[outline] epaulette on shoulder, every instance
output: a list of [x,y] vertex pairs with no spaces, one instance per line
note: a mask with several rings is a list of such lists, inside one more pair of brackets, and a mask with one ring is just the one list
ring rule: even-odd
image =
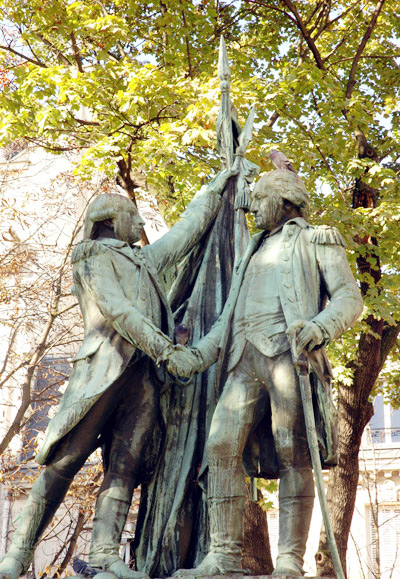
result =
[[93,240],[83,240],[75,246],[72,252],[71,261],[73,264],[78,262],[83,259],[86,259],[107,251],[107,248],[102,244],[97,241]]
[[346,243],[342,236],[336,228],[326,225],[321,225],[314,228],[313,234],[310,242],[325,245],[339,245],[346,248]]

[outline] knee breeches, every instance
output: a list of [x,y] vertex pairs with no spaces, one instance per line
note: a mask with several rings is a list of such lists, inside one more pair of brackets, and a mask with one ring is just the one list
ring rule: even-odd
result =
[[[238,462],[242,460],[243,451],[249,435],[259,421],[260,404],[268,405],[265,399],[269,398],[271,413],[271,424],[280,470],[289,467],[300,468],[310,466],[310,461],[298,379],[289,351],[271,358],[262,355],[253,345],[248,343],[238,364],[230,372],[213,416],[206,448],[209,465],[217,458],[228,457],[236,458]],[[265,413],[262,419],[266,419]]]

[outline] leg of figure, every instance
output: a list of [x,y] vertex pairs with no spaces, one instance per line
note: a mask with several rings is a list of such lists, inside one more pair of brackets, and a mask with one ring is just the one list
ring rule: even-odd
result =
[[286,352],[274,358],[264,359],[267,366],[267,372],[269,376],[269,389],[271,401],[272,426],[280,469],[279,500],[279,530],[278,553],[275,575],[290,574],[296,576],[305,575],[302,567],[313,507],[315,491],[307,440],[298,378],[291,359],[290,353]]
[[312,470],[308,468],[292,468],[280,470],[279,501],[279,535],[277,563],[273,575],[289,574],[299,576],[304,575],[303,565],[304,557],[313,508],[314,500],[314,484]]
[[32,560],[35,548],[42,534],[51,521],[57,509],[61,503],[75,475],[83,465],[87,457],[95,449],[97,436],[90,439],[82,436],[82,429],[79,425],[61,441],[49,464],[41,473],[33,485],[20,519],[18,527],[14,533],[11,546],[0,566],[0,579],[14,579],[26,572]]
[[158,414],[158,397],[156,379],[152,374],[149,360],[145,359],[135,364],[127,375],[128,385],[124,392],[124,396],[112,417],[105,427],[110,436],[106,438],[105,452],[106,472],[97,498],[89,561],[92,567],[112,572],[121,579],[139,579],[147,576],[144,573],[133,571],[119,558],[119,553],[121,538],[131,503],[134,489],[140,483],[143,459],[146,447],[153,434]]
[[63,499],[75,474],[80,470],[87,458],[98,445],[98,435],[107,420],[118,402],[119,384],[115,383],[93,407],[75,428],[68,433],[58,444],[46,467],[41,473],[33,486],[21,516],[18,527],[14,533],[11,546],[0,566],[0,579],[17,579],[21,574],[26,572],[32,560],[35,548],[42,534],[50,522]]
[[210,551],[200,566],[205,570],[212,571],[212,574],[243,573],[241,562],[243,531],[243,514],[245,495],[245,485],[243,468],[236,458],[223,457],[211,459],[209,466],[207,498],[210,528]]
[[197,576],[243,574],[241,563],[241,555],[243,536],[243,512],[245,496],[245,485],[242,458],[243,450],[253,423],[254,413],[262,387],[252,370],[250,354],[252,347],[247,347],[241,361],[229,375],[213,416],[205,451],[208,461],[208,479],[207,500],[209,512],[210,532],[210,551],[196,569],[188,570],[179,570],[173,575],[178,576],[190,575]]
[[49,465],[40,475],[33,485],[20,519],[18,527],[14,533],[12,543],[0,566],[0,579],[15,579],[21,575],[26,573],[31,562],[36,545],[45,529],[52,519],[57,509],[64,497],[72,479],[63,477]]

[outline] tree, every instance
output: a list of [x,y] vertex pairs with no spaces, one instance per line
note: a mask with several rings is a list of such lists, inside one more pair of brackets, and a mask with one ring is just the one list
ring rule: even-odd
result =
[[[71,164],[61,158],[54,168],[54,159],[17,143],[3,151],[3,161],[0,166],[1,188],[0,213],[1,217],[0,234],[0,335],[2,346],[0,365],[0,391],[3,413],[0,437],[0,480],[8,494],[8,501],[12,504],[26,493],[37,474],[38,468],[32,461],[38,442],[46,427],[49,413],[58,402],[71,370],[69,359],[76,350],[82,335],[76,300],[71,296],[72,276],[69,262],[72,246],[77,240],[83,224],[82,216],[89,201],[94,195],[108,190],[108,182],[81,184],[67,169]],[[61,515],[46,532],[43,541],[59,539],[62,546],[54,555],[45,573],[61,573],[69,563],[79,537],[90,522],[102,463],[94,461],[79,476],[70,489]],[[57,182],[51,182],[51,172]]]
[[[192,154],[202,166],[194,168],[195,177],[204,170],[204,157],[196,154],[196,146],[210,140],[210,132],[192,122],[188,108],[200,100],[200,76],[207,67],[214,49],[211,44],[206,51],[203,37],[206,31],[201,29],[201,54],[196,49],[194,36],[189,46],[188,31],[206,24],[207,33],[211,34],[214,23],[208,13],[213,14],[214,10],[197,8],[189,3],[171,2],[152,5],[145,2],[69,2],[57,0],[42,2],[25,0],[12,9],[7,1],[0,4],[2,16],[2,50],[3,92],[0,106],[9,113],[2,118],[3,131],[7,136],[20,135],[25,139],[53,151],[79,151],[84,153],[80,163],[80,172],[87,173],[94,169],[106,171],[115,176],[133,199],[144,173],[150,183],[162,185],[168,195],[174,194],[174,180],[178,183],[178,192],[182,192],[182,181],[194,170],[182,170],[181,151],[194,143]],[[186,141],[179,142],[186,131]],[[152,174],[153,167],[157,167],[157,174]]]
[[[271,102],[271,125],[280,118],[278,131],[272,134],[267,121],[259,133],[269,140],[280,140],[288,153],[292,151],[311,190],[327,184],[314,199],[319,219],[328,223],[337,223],[344,233],[357,266],[366,312],[363,322],[331,348],[337,374],[340,440],[338,466],[332,470],[328,492],[334,528],[341,556],[344,563],[358,479],[358,454],[362,433],[372,414],[369,398],[385,362],[391,357],[400,329],[397,303],[399,271],[395,265],[399,247],[396,232],[399,214],[396,200],[398,193],[396,178],[399,172],[398,117],[395,102],[399,91],[397,58],[400,53],[395,41],[398,24],[395,19],[398,8],[390,1],[339,3],[333,8],[329,2],[294,2],[284,0],[277,5],[249,1],[244,4],[256,6],[257,16],[249,26],[249,42],[257,45],[259,62],[265,75],[258,87],[259,102]],[[322,533],[317,561],[319,573],[324,576],[333,571],[325,534]],[[285,48],[274,40],[270,25],[272,15],[276,20],[280,41],[285,40]],[[254,36],[264,40],[268,50],[263,51]]]
[[[82,217],[90,198],[101,189],[107,190],[107,183],[100,186],[85,184],[85,188],[79,187],[79,182],[68,172],[56,174],[57,186],[49,180],[41,186],[35,186],[35,174],[46,172],[47,159],[25,149],[18,163],[8,156],[7,152],[1,175],[2,181],[1,229],[2,249],[0,260],[2,279],[0,288],[2,337],[7,345],[0,370],[0,386],[8,388],[10,400],[15,401],[17,409],[11,425],[0,441],[0,456],[8,449],[12,440],[26,424],[27,411],[35,404],[34,412],[40,417],[43,405],[55,405],[60,397],[59,387],[67,379],[70,364],[65,364],[81,338],[83,328],[76,323],[77,303],[71,294],[72,280],[70,268],[70,254],[83,225]],[[37,371],[40,364],[42,368],[41,380],[43,387],[39,385]],[[64,364],[51,363],[49,356],[64,362]]]
[[[358,451],[363,430],[373,412],[369,399],[377,389],[377,379],[388,361],[398,359],[397,342],[400,326],[397,303],[399,290],[398,190],[399,156],[399,8],[396,0],[341,0],[247,0],[228,2],[164,0],[159,3],[108,1],[23,0],[14,7],[2,0],[1,81],[4,89],[0,97],[2,140],[23,138],[53,150],[79,150],[84,153],[78,170],[85,175],[99,168],[118,178],[133,199],[139,183],[156,191],[158,201],[170,223],[178,217],[194,187],[217,162],[213,145],[218,96],[215,66],[219,34],[224,33],[235,74],[233,101],[242,115],[250,104],[256,103],[258,134],[249,157],[268,170],[267,154],[271,148],[281,148],[292,160],[311,193],[315,221],[337,225],[346,239],[352,264],[357,272],[365,303],[365,319],[329,349],[336,371],[340,427],[339,466],[332,470],[329,492],[334,529],[344,561],[358,477]],[[326,575],[331,568],[326,543],[322,534],[319,559],[319,572]],[[398,399],[398,386],[387,372],[387,395]]]

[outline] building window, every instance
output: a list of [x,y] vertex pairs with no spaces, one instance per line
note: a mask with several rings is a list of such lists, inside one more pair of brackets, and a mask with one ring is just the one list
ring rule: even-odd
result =
[[400,443],[400,409],[394,409],[388,404],[384,404],[384,399],[382,395],[377,395],[374,401],[374,415],[369,422],[371,437],[371,442],[374,444],[393,444]]
[[369,512],[370,534],[371,539],[370,548],[371,565],[370,566],[369,579],[374,579],[378,577],[381,579],[400,579],[400,505],[379,505],[377,521],[374,518],[372,509],[368,508]]

